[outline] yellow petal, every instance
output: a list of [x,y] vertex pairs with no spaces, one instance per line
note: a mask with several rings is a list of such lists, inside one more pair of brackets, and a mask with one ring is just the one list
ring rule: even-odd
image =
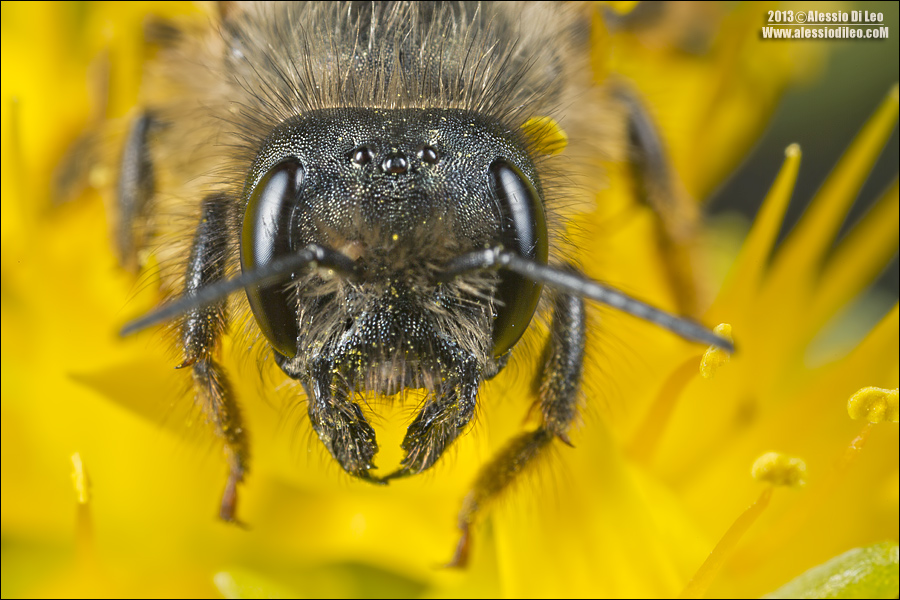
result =
[[[713,322],[719,321],[726,318],[740,322],[746,317],[747,306],[755,295],[766,270],[771,252],[781,228],[785,212],[791,199],[801,161],[802,153],[798,145],[793,144],[785,150],[785,160],[759,211],[735,261],[729,272],[722,290],[707,314],[707,318]],[[727,308],[728,312],[727,316],[721,313]]]
[[896,179],[891,186],[858,224],[848,234],[834,252],[822,270],[819,286],[807,318],[807,328],[817,330],[840,309],[845,306],[879,275],[896,252],[900,227],[900,202],[898,198],[898,183]]
[[895,84],[875,113],[862,129],[818,192],[803,217],[776,256],[767,285],[771,291],[790,284],[790,280],[795,278],[798,272],[810,272],[829,247],[853,201],[882,150],[897,120],[898,110],[898,88]]

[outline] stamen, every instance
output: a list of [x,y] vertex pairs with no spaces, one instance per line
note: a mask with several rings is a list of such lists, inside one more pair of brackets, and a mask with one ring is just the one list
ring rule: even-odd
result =
[[[640,427],[636,431],[628,447],[627,453],[638,462],[647,464],[653,456],[682,392],[698,373],[697,364],[700,363],[699,373],[706,379],[711,379],[720,368],[730,361],[730,353],[716,346],[710,346],[704,355],[691,357],[674,370],[664,383]],[[730,324],[722,323],[712,331],[733,346],[732,328]]]
[[770,483],[775,486],[800,486],[805,484],[806,470],[806,464],[802,459],[775,452],[767,452],[756,460],[751,471],[753,478],[758,481]]
[[[807,494],[782,515],[774,525],[768,528],[767,532],[750,546],[742,550],[736,560],[749,569],[765,561],[775,549],[783,546],[786,541],[794,538],[813,515],[818,515],[826,501],[843,486],[851,467],[860,455],[875,425],[867,409],[874,404],[883,407],[888,404],[893,393],[893,411],[896,419],[897,401],[897,390],[884,390],[877,388],[863,388],[851,397],[848,403],[848,411],[853,419],[867,419],[861,430],[844,449],[831,470],[823,480],[816,483]],[[884,414],[888,412],[876,407],[875,412]],[[756,461],[761,462],[766,455]]]
[[546,117],[534,117],[525,122],[521,127],[523,131],[532,143],[536,151],[542,154],[549,155],[555,155],[560,153],[567,147],[568,141],[568,137],[565,132],[553,118]]
[[[700,368],[701,375],[706,379],[712,379],[718,370],[729,362],[731,354],[715,346],[710,346],[701,359]],[[713,331],[721,337],[733,343],[732,326],[726,323],[721,323],[715,327]]]
[[[839,480],[844,474],[850,465],[861,452],[875,424],[885,422],[898,422],[898,397],[900,390],[896,389],[892,390],[873,387],[867,387],[859,390],[848,401],[848,412],[850,417],[855,420],[865,420],[866,422],[859,434],[852,440],[835,466],[834,472],[826,483],[836,488]],[[825,488],[830,494],[832,488]]]
[[742,537],[768,506],[774,487],[767,486],[756,501],[739,516],[719,541],[678,598],[702,598],[725,562],[729,558]]
[[731,556],[742,537],[764,511],[768,505],[775,486],[795,486],[804,484],[806,468],[804,460],[775,452],[768,452],[759,457],[754,463],[751,471],[754,479],[772,484],[764,489],[757,500],[740,515],[722,537],[681,594],[679,598],[699,598],[703,597],[723,565]]
[[684,362],[669,375],[647,413],[646,418],[633,436],[626,452],[636,461],[645,464],[651,460],[673,412],[678,400],[686,386],[698,375],[697,364],[703,357],[695,355]]
[[900,389],[891,390],[873,387],[867,387],[859,390],[848,400],[848,412],[851,418],[857,420],[864,419],[871,423],[891,422],[898,423],[898,396],[900,396]]

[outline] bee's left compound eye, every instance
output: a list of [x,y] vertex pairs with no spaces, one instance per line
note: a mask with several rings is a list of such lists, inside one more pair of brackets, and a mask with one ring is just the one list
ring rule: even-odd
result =
[[[244,272],[253,271],[268,264],[277,258],[292,252],[291,235],[293,216],[304,175],[303,167],[296,158],[289,158],[271,168],[253,189],[246,207],[241,238],[241,265]],[[275,284],[253,287],[247,290],[248,299],[253,313],[262,331],[275,350],[287,357],[293,358],[297,352],[298,330],[296,300],[284,281]]]
[[[506,249],[513,251],[525,258],[546,264],[548,259],[548,234],[542,199],[530,181],[516,166],[502,158],[494,161],[490,167],[490,178],[491,186],[499,205],[501,221],[501,242]],[[501,275],[500,283],[497,292],[497,299],[501,304],[497,309],[493,330],[494,354],[497,358],[506,353],[520,338],[531,321],[541,295],[542,285],[505,270]]]

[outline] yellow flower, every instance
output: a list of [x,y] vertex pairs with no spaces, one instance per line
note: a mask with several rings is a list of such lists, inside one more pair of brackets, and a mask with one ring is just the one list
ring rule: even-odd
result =
[[[806,570],[852,548],[898,539],[898,433],[896,419],[898,376],[898,308],[828,363],[809,364],[807,354],[825,325],[863,290],[897,250],[897,182],[830,253],[841,221],[897,119],[897,90],[893,90],[826,182],[788,241],[772,250],[800,165],[800,150],[793,147],[703,323],[729,323],[739,352],[728,360],[710,353],[700,368],[703,351],[635,320],[600,309],[593,316],[584,423],[544,466],[478,521],[471,564],[463,571],[442,569],[458,539],[454,518],[479,466],[523,426],[531,399],[529,361],[523,359],[485,387],[478,425],[432,473],[381,488],[349,480],[328,460],[299,415],[261,398],[260,387],[281,385],[276,374],[259,375],[237,348],[226,352],[252,437],[253,470],[244,486],[240,513],[247,530],[214,519],[225,468],[206,429],[194,422],[169,348],[152,333],[121,341],[115,331],[158,301],[152,276],[132,277],[118,268],[108,237],[107,216],[96,194],[54,206],[50,194],[51,176],[63,153],[90,120],[124,117],[135,101],[145,51],[139,33],[147,10],[168,16],[200,14],[194,5],[3,4],[2,53],[2,474],[3,596],[86,595],[571,596],[751,596],[771,592]],[[595,74],[599,81],[618,74],[633,82],[650,103],[688,194],[704,199],[746,154],[786,86],[811,69],[824,47],[761,41],[762,6],[679,7],[665,19],[639,28],[620,25],[630,6],[595,22]],[[673,310],[677,302],[653,239],[653,219],[632,206],[627,170],[607,164],[607,185],[596,210],[572,224],[578,239],[605,241],[583,245],[581,258],[594,275]],[[399,462],[399,445],[410,406],[383,406],[382,463]],[[102,51],[111,73],[109,103],[92,99],[87,67]],[[806,485],[773,490],[768,483],[801,481]],[[710,265],[720,260],[714,247],[701,249]]]

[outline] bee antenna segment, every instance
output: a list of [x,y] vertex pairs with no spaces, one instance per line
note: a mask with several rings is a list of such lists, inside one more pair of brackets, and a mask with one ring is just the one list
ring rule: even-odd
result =
[[356,265],[351,258],[337,251],[315,244],[310,244],[297,253],[278,257],[268,264],[251,271],[245,272],[231,279],[223,280],[183,296],[126,324],[120,331],[120,336],[124,337],[169,320],[193,310],[211,305],[237,291],[251,286],[267,284],[291,278],[295,271],[306,269],[328,269],[349,279],[353,279],[358,275]]
[[464,273],[489,270],[507,270],[538,283],[601,303],[662,327],[689,341],[713,345],[730,353],[734,352],[734,343],[692,320],[674,315],[631,297],[621,291],[577,273],[561,269],[524,258],[513,252],[498,247],[466,253],[450,261],[440,276],[441,280],[448,281]]

